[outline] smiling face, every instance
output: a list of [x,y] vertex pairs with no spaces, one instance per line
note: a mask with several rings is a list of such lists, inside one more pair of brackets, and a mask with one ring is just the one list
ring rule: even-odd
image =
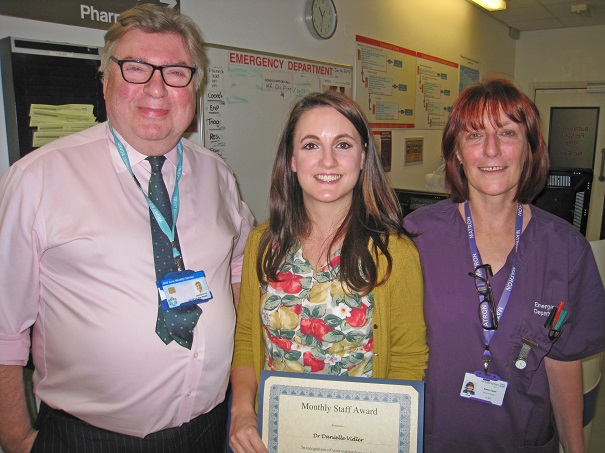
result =
[[291,161],[291,168],[296,174],[303,193],[303,198],[306,208],[311,210],[329,205],[335,214],[347,211],[351,203],[353,190],[357,182],[365,160],[365,150],[358,132],[350,121],[332,107],[316,107],[302,114],[296,126],[293,141],[293,153]]
[[[144,155],[163,155],[174,147],[192,120],[195,112],[195,89],[194,82],[183,88],[176,88],[165,85],[160,72],[156,70],[151,78],[146,84],[132,84],[125,81],[122,76],[118,64],[111,62],[109,77],[104,78],[103,87],[108,117],[112,125],[129,144]],[[126,32],[117,43],[113,55],[117,60],[128,59],[138,60],[156,65],[167,65],[171,64],[193,66],[193,61],[182,37],[173,33],[148,33],[137,29]]]
[[524,164],[529,158],[529,146],[525,137],[525,131],[522,125],[513,121],[501,112],[497,122],[485,115],[483,119],[483,129],[462,132],[459,137],[459,150],[456,155],[463,166],[464,173],[468,181],[469,195],[470,200],[482,197],[503,197],[507,200],[514,200]]

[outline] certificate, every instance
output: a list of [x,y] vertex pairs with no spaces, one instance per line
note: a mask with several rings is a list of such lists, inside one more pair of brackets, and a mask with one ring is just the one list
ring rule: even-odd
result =
[[422,436],[424,400],[424,383],[420,381],[406,381],[359,378],[262,371],[259,389],[259,432],[270,453],[324,452],[329,453],[403,453],[422,452]]

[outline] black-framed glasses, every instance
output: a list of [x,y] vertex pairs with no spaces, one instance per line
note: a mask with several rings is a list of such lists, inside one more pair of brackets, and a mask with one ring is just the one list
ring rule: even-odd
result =
[[159,70],[165,84],[171,87],[182,88],[188,86],[198,68],[181,65],[163,65],[159,66],[136,60],[127,59],[119,60],[112,56],[109,59],[119,65],[123,79],[128,83],[137,84],[145,84],[151,79],[155,71]]
[[486,330],[497,330],[499,326],[497,315],[497,311],[491,286],[489,282],[489,277],[494,275],[493,274],[490,264],[483,264],[475,268],[474,272],[470,272],[467,274],[474,278],[476,289],[480,296],[481,296],[479,306],[479,317],[482,328]]

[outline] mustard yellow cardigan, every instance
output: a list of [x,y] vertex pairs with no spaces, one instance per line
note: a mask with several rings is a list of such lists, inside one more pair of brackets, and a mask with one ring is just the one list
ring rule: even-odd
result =
[[[388,248],[392,258],[392,272],[387,282],[374,288],[373,334],[374,342],[373,377],[378,378],[417,380],[423,379],[428,357],[428,348],[426,342],[426,331],[423,313],[423,282],[419,257],[416,249],[411,240],[405,237],[390,237]],[[235,338],[235,347],[232,368],[240,366],[249,366],[255,369],[258,383],[264,364],[265,347],[262,331],[260,299],[260,285],[256,272],[256,261],[259,242],[266,225],[262,225],[251,232],[247,240],[243,268]],[[379,275],[383,275],[386,268],[386,259],[380,254],[379,263]]]

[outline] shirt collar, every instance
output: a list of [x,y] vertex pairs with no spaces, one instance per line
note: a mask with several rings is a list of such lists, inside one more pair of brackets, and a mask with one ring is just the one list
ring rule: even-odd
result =
[[[148,156],[139,152],[128,143],[114,128],[114,132],[126,149],[130,164],[132,168],[138,165],[148,157]],[[119,154],[117,151],[113,135],[107,126],[107,134],[110,145],[110,150],[112,158],[118,172],[128,171]],[[164,155],[169,163],[170,162],[175,170],[178,162],[178,155],[176,146]],[[146,164],[144,168],[149,168]]]

